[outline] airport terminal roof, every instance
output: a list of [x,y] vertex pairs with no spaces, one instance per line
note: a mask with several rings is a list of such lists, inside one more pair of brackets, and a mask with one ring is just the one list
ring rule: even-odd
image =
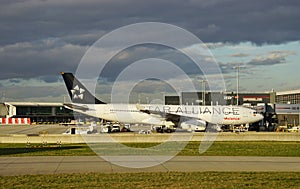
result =
[[47,106],[58,107],[63,106],[63,103],[51,102],[4,102],[4,104],[16,106]]
[[276,92],[276,95],[284,95],[295,94],[299,94],[300,93],[300,89],[296,89],[298,90],[292,90],[286,91]]

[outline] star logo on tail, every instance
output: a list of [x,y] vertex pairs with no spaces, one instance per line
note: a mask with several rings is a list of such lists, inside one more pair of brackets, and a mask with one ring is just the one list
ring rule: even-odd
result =
[[82,100],[83,99],[85,90],[81,88],[77,85],[71,90],[71,91],[73,99],[81,99]]

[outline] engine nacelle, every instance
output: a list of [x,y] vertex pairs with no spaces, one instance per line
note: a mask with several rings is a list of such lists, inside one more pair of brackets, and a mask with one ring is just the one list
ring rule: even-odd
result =
[[164,124],[162,125],[164,125],[168,128],[172,128],[173,129],[175,125],[173,122],[169,121],[164,121]]
[[201,120],[195,119],[191,119],[187,121],[181,123],[180,126],[181,128],[189,131],[202,132],[204,132],[206,129],[206,122]]

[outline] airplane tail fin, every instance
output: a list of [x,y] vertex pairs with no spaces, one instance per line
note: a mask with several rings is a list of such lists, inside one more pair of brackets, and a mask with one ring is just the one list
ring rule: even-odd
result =
[[105,103],[96,98],[96,97],[89,92],[81,82],[76,79],[72,73],[67,73],[61,72],[61,74],[63,78],[69,94],[71,99],[73,103],[90,104],[105,104]]

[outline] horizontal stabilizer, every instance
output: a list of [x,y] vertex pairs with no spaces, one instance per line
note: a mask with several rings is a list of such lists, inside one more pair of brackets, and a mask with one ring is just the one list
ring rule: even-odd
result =
[[72,110],[75,109],[83,111],[86,111],[90,109],[85,105],[80,106],[82,105],[69,104],[65,103],[64,102],[64,106],[67,108]]

